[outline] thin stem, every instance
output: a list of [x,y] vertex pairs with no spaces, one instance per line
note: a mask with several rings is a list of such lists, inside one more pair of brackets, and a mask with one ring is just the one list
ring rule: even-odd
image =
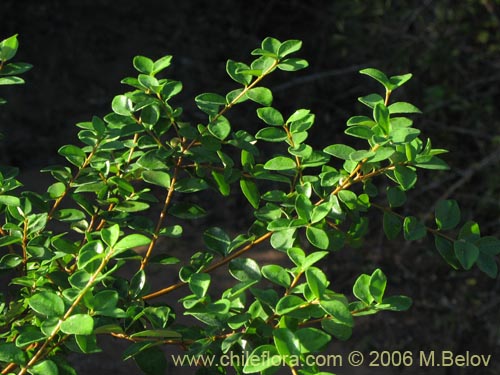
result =
[[[205,163],[196,164],[192,163],[194,164],[185,164],[180,166],[181,169],[194,168],[201,167],[216,171],[223,172],[227,170],[223,167],[215,166]],[[250,179],[256,178],[252,175],[246,172],[241,171],[237,170],[242,174],[240,175]]]
[[[14,254],[15,252],[15,251],[12,245],[8,245],[7,248],[8,246],[9,252],[10,254]],[[1,227],[0,225],[0,236],[7,236],[7,234]]]
[[17,367],[17,364],[13,363],[9,363],[2,371],[0,374],[4,375],[10,373],[13,369]]
[[[292,184],[291,189],[293,191],[297,182],[297,180],[301,181],[302,179],[302,171],[300,158],[296,155],[295,154],[295,159],[297,167],[296,170],[297,171]],[[291,147],[294,148],[295,146],[292,135],[286,123],[283,127],[287,135],[288,140]]]
[[170,205],[175,189],[175,185],[178,177],[179,168],[182,162],[182,156],[178,158],[170,184],[164,203],[163,207],[161,212],[151,241],[146,252],[146,253],[141,262],[140,270],[143,270],[146,266],[159,237],[159,233],[163,225],[166,215],[167,210]]
[[390,96],[392,92],[390,89],[386,89],[386,91],[384,103],[385,107],[386,105],[387,107],[389,102]]
[[[211,272],[220,267],[228,263],[232,260],[239,257],[257,245],[268,239],[272,234],[274,232],[268,232],[244,247],[237,251],[232,253],[228,256],[224,258],[207,268],[202,271],[206,273]],[[188,283],[183,282],[179,282],[165,288],[142,297],[143,300],[147,300],[161,296],[169,293],[187,284]]]
[[61,203],[63,199],[67,196],[73,184],[78,178],[83,170],[87,167],[94,156],[96,151],[100,144],[99,141],[93,148],[92,150],[85,160],[81,167],[79,167],[75,175],[70,180],[67,185],[65,190],[61,196],[57,198],[48,214],[47,222],[51,220],[56,210]]
[[[432,228],[425,225],[425,229],[429,232],[433,234],[441,237],[448,240],[449,241],[453,242],[456,240],[455,239],[441,232],[437,229]],[[403,220],[405,219],[405,216],[397,213],[390,209],[390,208],[379,205],[375,203],[371,203],[371,207],[372,206],[382,211],[391,213],[392,214]]]
[[[210,123],[214,122],[223,115],[230,109],[243,97],[248,93],[248,91],[255,87],[262,79],[273,71],[279,63],[279,60],[275,60],[271,66],[267,69],[259,76],[249,85],[244,87],[241,93],[236,96],[230,103],[224,106],[224,108],[211,119]],[[192,140],[190,144],[186,147],[186,151],[190,149],[194,144],[197,140]]]
[[285,293],[285,295],[289,295],[292,289],[297,285],[300,280],[300,279],[303,274],[303,272],[299,272],[294,278],[290,285],[287,289]]
[[51,334],[45,341],[28,363],[24,368],[23,366],[17,375],[23,375],[27,373],[28,369],[38,362],[44,355],[45,351],[49,345],[56,337],[59,332],[64,321],[68,319],[79,304],[85,295],[93,285],[99,275],[107,264],[111,258],[113,254],[113,249],[110,249],[108,256],[104,257],[101,263],[95,272],[92,274],[84,288],[80,292],[80,293],[54,328]]
[[25,216],[23,223],[23,231],[22,246],[23,266],[24,271],[26,271],[26,268],[28,260],[27,248],[28,236],[28,232],[29,222],[27,218]]
[[[132,143],[132,147],[130,148],[127,160],[125,166],[124,165],[125,168],[131,164],[133,154],[135,150],[135,147],[139,138],[139,133],[135,133],[133,139]],[[101,219],[100,223],[97,225],[96,230],[97,231],[101,230],[104,226],[106,222],[106,220],[105,219]],[[107,207],[107,212],[109,212],[113,210],[116,204],[112,203]],[[122,167],[122,170],[118,172],[118,177],[122,177],[124,173]]]

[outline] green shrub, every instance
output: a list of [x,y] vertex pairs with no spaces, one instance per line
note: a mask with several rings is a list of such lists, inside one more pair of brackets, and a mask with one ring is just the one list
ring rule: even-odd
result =
[[[307,361],[310,355],[322,352],[332,340],[349,340],[356,317],[387,311],[403,311],[411,307],[410,297],[386,294],[388,278],[380,269],[358,276],[351,293],[336,289],[319,265],[333,252],[362,245],[369,228],[368,212],[377,211],[383,218],[383,232],[391,240],[401,236],[411,242],[431,236],[439,253],[453,268],[469,270],[476,265],[491,278],[497,275],[496,255],[500,252],[500,243],[495,237],[481,236],[477,222],[461,223],[459,204],[451,199],[437,203],[433,223],[399,213],[417,180],[417,170],[447,170],[447,164],[438,156],[447,151],[434,148],[430,139],[423,139],[408,115],[421,113],[417,107],[407,102],[390,102],[392,92],[410,80],[411,74],[388,77],[377,69],[365,69],[360,72],[382,84],[382,95],[373,93],[359,99],[367,108],[365,113],[349,118],[345,133],[366,143],[362,150],[343,144],[328,144],[317,150],[306,142],[315,118],[307,108],[284,114],[274,107],[272,91],[261,84],[274,70],[295,71],[308,67],[307,60],[290,56],[301,49],[301,41],[267,38],[251,54],[257,57],[249,64],[228,60],[225,70],[238,86],[228,94],[206,93],[196,96],[195,103],[208,119],[197,125],[186,121],[184,112],[172,103],[183,87],[179,81],[156,77],[171,64],[171,55],[155,60],[139,55],[132,62],[139,75],[121,81],[134,89],[111,100],[112,114],[78,124],[81,146],[65,145],[58,150],[68,163],[43,169],[55,179],[43,195],[29,191],[15,192],[20,186],[15,167],[0,168],[0,246],[3,250],[0,267],[10,280],[10,290],[3,295],[0,307],[0,359],[4,374],[75,374],[65,355],[70,351],[89,354],[99,351],[98,335],[110,335],[132,342],[122,358],[133,358],[145,374],[165,373],[167,362],[162,346],[182,347],[193,358],[218,358],[231,352],[247,354],[246,362],[231,364],[238,373],[273,372],[277,361],[289,367],[293,374],[317,374],[321,369]],[[233,236],[234,228],[209,227],[190,234],[202,237],[205,249],[192,253],[185,264],[169,253],[169,245],[183,239],[183,223],[201,218],[218,209],[203,193],[212,190],[227,200],[241,193],[253,213],[249,229]],[[0,83],[21,83],[22,79],[11,76],[28,70],[31,65],[7,63],[17,51],[17,39],[13,36],[0,44]],[[257,103],[258,132],[237,128],[227,115],[233,107],[247,101]],[[287,264],[258,264],[252,253],[265,242],[268,250],[286,254]],[[178,282],[153,290],[150,284],[152,266],[164,273],[178,273]],[[226,266],[233,284],[221,293],[213,292],[213,271]],[[183,297],[160,304],[157,298],[182,288]],[[177,315],[191,316],[198,324],[179,325]],[[213,372],[226,372],[221,364],[205,368]],[[125,266],[135,271],[128,279],[120,271]]]

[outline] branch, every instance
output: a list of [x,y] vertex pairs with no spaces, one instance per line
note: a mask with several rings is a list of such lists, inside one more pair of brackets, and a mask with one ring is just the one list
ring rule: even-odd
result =
[[[212,265],[203,270],[203,272],[207,273],[211,272],[220,267],[228,263],[232,260],[239,257],[257,245],[268,239],[272,234],[274,232],[268,232],[249,244],[237,251],[232,253],[228,256],[224,258]],[[161,296],[169,293],[187,284],[188,283],[180,281],[165,288],[142,297],[143,300],[147,300]]]

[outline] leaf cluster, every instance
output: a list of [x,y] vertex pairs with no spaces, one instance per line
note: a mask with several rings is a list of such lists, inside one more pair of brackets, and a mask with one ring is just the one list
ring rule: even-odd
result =
[[[382,83],[382,95],[375,93],[359,98],[367,113],[348,118],[345,134],[365,141],[364,149],[344,144],[326,144],[318,150],[307,142],[316,117],[303,107],[288,114],[273,106],[273,92],[262,84],[265,78],[276,70],[291,72],[306,68],[307,60],[289,56],[301,50],[301,41],[267,38],[251,54],[256,57],[250,64],[228,60],[225,71],[238,87],[228,93],[205,92],[195,97],[196,106],[207,116],[203,123],[188,122],[182,108],[175,106],[175,97],[182,89],[182,82],[160,77],[172,62],[170,54],[156,60],[139,55],[132,62],[138,75],[121,80],[130,90],[113,98],[109,115],[78,124],[80,143],[61,146],[58,153],[68,163],[44,168],[55,180],[43,194],[14,191],[21,186],[15,168],[0,168],[0,248],[5,249],[0,261],[0,270],[16,274],[10,281],[16,295],[0,303],[0,359],[5,373],[32,374],[75,374],[64,356],[70,351],[89,354],[100,351],[98,336],[107,334],[131,342],[122,358],[133,358],[144,373],[162,373],[168,365],[160,345],[178,345],[194,357],[244,351],[260,360],[233,365],[237,373],[274,373],[273,358],[281,358],[293,373],[310,374],[322,372],[316,365],[302,366],[307,355],[320,352],[333,340],[348,340],[357,317],[385,311],[404,311],[412,305],[409,296],[386,296],[387,276],[379,269],[359,276],[350,292],[338,290],[319,264],[333,252],[362,245],[370,226],[368,212],[375,210],[383,217],[383,229],[389,240],[402,234],[407,241],[421,240],[429,234],[434,236],[437,250],[452,267],[468,269],[476,265],[491,277],[497,277],[496,255],[500,252],[499,239],[481,235],[477,222],[462,223],[457,202],[450,199],[436,204],[434,223],[397,213],[416,184],[419,170],[442,170],[448,167],[440,156],[446,150],[434,148],[430,139],[422,139],[410,116],[421,112],[412,103],[390,101],[392,92],[407,82],[412,74],[389,77],[373,67],[360,72]],[[206,216],[216,208],[196,199],[200,192],[212,190],[224,197],[241,193],[253,210],[252,224],[246,232],[231,236],[231,229],[213,226],[200,231],[204,249],[190,253],[190,261],[183,263],[170,252],[169,239],[183,237],[184,223]],[[234,126],[225,113],[246,101],[257,103],[256,120],[261,127],[254,133]],[[258,264],[251,251],[264,242],[270,250],[286,254],[287,264]],[[151,264],[178,275],[178,282],[155,290],[151,288]],[[221,293],[213,292],[213,271],[226,265],[233,284]],[[178,301],[179,307],[154,300],[182,287],[185,293]],[[1,58],[9,60],[18,45],[10,39],[1,43]],[[191,316],[199,323],[186,328],[177,322],[177,315]],[[129,279],[117,272],[127,263],[137,270]],[[260,151],[265,143],[273,143],[274,154],[269,156]],[[156,207],[161,213],[152,219]],[[211,367],[211,373],[225,370]],[[158,243],[167,243],[167,252]]]

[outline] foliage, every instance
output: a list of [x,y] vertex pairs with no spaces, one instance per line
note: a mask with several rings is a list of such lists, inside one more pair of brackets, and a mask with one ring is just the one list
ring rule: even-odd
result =
[[[244,351],[257,360],[232,365],[238,373],[274,372],[272,358],[280,357],[293,373],[312,374],[322,370],[313,365],[298,366],[290,358],[297,357],[302,363],[308,354],[321,352],[332,340],[348,340],[357,317],[387,311],[406,311],[411,305],[410,297],[386,294],[388,278],[380,269],[358,276],[351,293],[336,290],[320,265],[333,251],[361,246],[369,228],[368,211],[377,210],[383,217],[383,229],[389,240],[401,236],[412,242],[432,235],[437,250],[453,268],[467,270],[476,265],[490,277],[497,277],[496,255],[500,252],[500,243],[495,237],[481,236],[477,222],[462,222],[457,202],[449,199],[436,204],[434,223],[399,213],[408,192],[417,184],[418,170],[442,170],[448,167],[440,157],[446,150],[434,148],[429,138],[424,140],[409,115],[421,113],[414,104],[390,101],[392,93],[412,78],[410,74],[389,77],[375,68],[360,71],[382,85],[382,95],[374,93],[358,98],[367,111],[348,120],[345,133],[365,143],[364,149],[335,143],[316,150],[306,142],[316,116],[304,108],[285,114],[273,106],[272,90],[261,85],[265,77],[278,70],[292,72],[308,67],[307,60],[290,56],[301,49],[301,41],[267,38],[252,53],[256,58],[249,64],[228,60],[225,71],[239,86],[228,94],[202,93],[195,98],[196,105],[207,116],[206,122],[195,125],[185,120],[183,110],[174,106],[173,99],[183,88],[179,81],[158,77],[171,63],[172,55],[155,60],[137,55],[132,62],[139,75],[121,81],[133,89],[112,99],[112,114],[77,124],[82,145],[64,145],[58,151],[68,164],[45,167],[55,180],[42,195],[29,191],[15,192],[20,186],[15,168],[0,168],[0,246],[5,250],[0,260],[1,270],[9,275],[11,288],[0,304],[0,358],[4,374],[75,374],[64,355],[71,351],[89,354],[99,351],[98,335],[110,335],[132,342],[122,358],[133,358],[144,373],[164,373],[167,363],[161,346],[178,345],[194,357]],[[216,208],[197,198],[206,191],[216,191],[223,197],[241,193],[253,211],[253,222],[247,232],[230,236],[231,228],[211,227],[200,231],[206,248],[193,254],[186,265],[157,245],[182,238],[184,222],[197,220]],[[255,102],[260,129],[255,133],[234,127],[228,116],[231,108],[244,102]],[[288,263],[259,265],[251,254],[261,243],[271,244],[267,251],[286,253]],[[149,283],[152,263],[168,272],[178,272],[179,281],[154,291]],[[214,292],[213,271],[227,265],[233,284],[221,293]],[[156,299],[182,287],[185,294],[177,301],[158,303]],[[185,327],[176,321],[180,314],[192,317],[198,323]],[[136,270],[129,279],[119,272],[126,264]],[[273,145],[273,155],[267,156],[262,150],[266,142]],[[0,53],[9,60],[14,54],[2,49]],[[161,210],[155,220],[150,219],[158,206]],[[221,367],[214,367],[211,372],[226,371]]]

